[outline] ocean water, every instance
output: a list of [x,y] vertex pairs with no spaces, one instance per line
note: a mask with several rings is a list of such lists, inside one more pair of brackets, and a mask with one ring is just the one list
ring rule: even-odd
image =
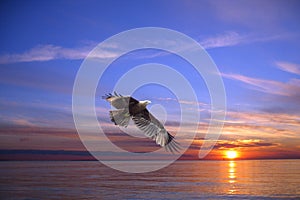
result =
[[140,174],[131,174],[119,172],[111,169],[103,165],[96,161],[44,161],[0,162],[0,199],[227,199],[300,199],[300,160],[253,160],[249,161],[178,161],[168,167],[155,172]]

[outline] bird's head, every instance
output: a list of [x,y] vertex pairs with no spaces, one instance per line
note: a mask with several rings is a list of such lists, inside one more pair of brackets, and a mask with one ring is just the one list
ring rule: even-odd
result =
[[140,101],[140,103],[146,106],[152,102],[148,100],[144,100],[146,101]]

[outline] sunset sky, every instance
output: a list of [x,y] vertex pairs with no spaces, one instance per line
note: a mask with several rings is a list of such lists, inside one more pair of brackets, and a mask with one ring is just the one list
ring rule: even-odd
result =
[[[72,92],[74,80],[82,62],[88,54],[97,44],[114,35],[130,29],[144,27],[162,27],[182,32],[200,43],[207,51],[217,66],[223,79],[227,97],[227,114],[222,134],[213,150],[205,159],[223,159],[227,150],[236,150],[240,159],[281,158],[300,158],[300,2],[296,0],[220,1],[166,1],[1,1],[0,6],[0,44],[0,160],[17,159],[90,159],[75,129],[72,113]],[[174,135],[180,119],[178,104],[199,105],[200,116],[198,133],[192,145],[182,158],[187,159],[197,159],[198,152],[206,132],[211,110],[210,103],[210,96],[201,77],[196,75],[187,63],[174,55],[166,55],[157,50],[148,50],[129,53],[112,64],[101,79],[96,93],[95,102],[99,123],[104,125],[107,136],[116,144],[124,149],[137,152],[157,149],[156,145],[146,138],[132,138],[110,123],[108,111],[110,107],[108,103],[101,100],[101,96],[111,91],[120,76],[137,65],[156,62],[164,64],[179,71],[188,79],[196,92],[198,102],[188,99],[176,99],[173,93],[166,88],[155,85],[147,85],[140,88],[133,94],[136,99],[150,99],[154,105],[161,105],[167,113],[165,126]],[[159,119],[164,117],[158,112],[162,107],[156,106],[151,109]],[[117,47],[110,48],[111,53],[117,52]],[[190,133],[189,126],[185,126],[186,133]]]

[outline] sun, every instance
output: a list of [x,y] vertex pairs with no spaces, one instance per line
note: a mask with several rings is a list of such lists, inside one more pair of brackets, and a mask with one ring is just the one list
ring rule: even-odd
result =
[[225,152],[227,158],[230,159],[234,159],[238,157],[238,155],[237,151],[233,150],[229,150]]

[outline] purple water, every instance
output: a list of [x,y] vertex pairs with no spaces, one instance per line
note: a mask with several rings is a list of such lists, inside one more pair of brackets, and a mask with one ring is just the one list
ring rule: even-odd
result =
[[178,161],[168,167],[158,171],[144,174],[134,174],[122,173],[111,169],[95,161],[50,161],[0,162],[0,199],[233,199],[273,199],[284,198],[295,199],[300,198],[300,160],[253,160],[249,161]]

